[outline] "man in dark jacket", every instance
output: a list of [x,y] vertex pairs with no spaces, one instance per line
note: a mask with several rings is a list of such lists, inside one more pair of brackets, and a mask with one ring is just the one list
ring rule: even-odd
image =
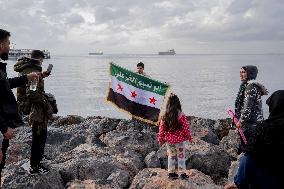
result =
[[[18,111],[17,104],[15,97],[11,89],[20,86],[27,84],[29,80],[30,81],[37,80],[38,78],[38,74],[33,72],[27,75],[24,75],[20,77],[10,78],[7,77],[6,66],[8,64],[0,62],[0,130],[4,137],[2,144],[2,149],[3,157],[0,166],[0,175],[5,165],[6,153],[9,146],[9,140],[13,138],[14,130],[17,127],[22,125],[23,123]],[[9,44],[10,46],[10,39],[9,41],[10,34],[7,30],[0,29],[0,59],[6,61],[4,60],[8,60],[8,54],[10,49]]]
[[[44,154],[44,150],[47,137],[47,126],[48,120],[52,115],[52,108],[49,103],[45,95],[44,86],[44,82],[43,78],[50,74],[44,71],[42,75],[39,79],[35,90],[30,90],[30,83],[25,86],[17,88],[17,99],[19,111],[24,114],[29,116],[29,122],[32,128],[32,144],[31,148],[30,169],[30,174],[36,174],[40,173],[43,174],[48,172],[48,169],[41,164],[41,161]],[[19,59],[14,66],[14,70],[20,74],[18,75],[22,75],[34,72],[42,72],[42,65],[44,57],[44,53],[39,50],[33,50],[31,53],[31,58],[24,57]]]

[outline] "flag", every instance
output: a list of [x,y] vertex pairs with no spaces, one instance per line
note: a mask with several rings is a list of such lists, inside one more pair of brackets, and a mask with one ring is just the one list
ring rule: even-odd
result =
[[115,106],[131,115],[135,118],[151,124],[158,124],[161,116],[161,111],[162,107],[170,88],[168,84],[161,82],[128,70],[113,63],[110,63],[110,78],[107,97],[107,101],[112,102]]

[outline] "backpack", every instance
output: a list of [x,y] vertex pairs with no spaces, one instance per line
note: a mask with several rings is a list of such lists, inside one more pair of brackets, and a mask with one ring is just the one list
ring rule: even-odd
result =
[[49,93],[44,93],[44,94],[48,100],[48,101],[50,104],[52,108],[53,113],[56,114],[58,113],[58,109],[55,97],[53,94]]

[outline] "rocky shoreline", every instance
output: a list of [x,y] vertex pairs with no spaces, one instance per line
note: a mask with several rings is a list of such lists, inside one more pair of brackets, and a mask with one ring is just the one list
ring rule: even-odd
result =
[[26,167],[29,161],[31,140],[31,128],[27,126],[18,128],[16,132],[15,138],[11,141],[6,166],[2,174],[2,187],[6,189],[65,189],[86,188],[90,189],[94,188],[98,189],[113,188],[121,189],[128,188],[134,189],[191,188],[200,188],[217,189],[222,188],[227,181],[231,180],[237,168],[237,148],[239,137],[235,130],[229,130],[230,119],[213,120],[200,118],[191,116],[187,117],[190,122],[192,135],[194,139],[188,147],[187,154],[187,166],[190,177],[188,181],[178,180],[171,181],[167,179],[167,158],[165,146],[159,147],[157,140],[158,127],[145,124],[136,121],[96,116],[84,118],[79,116],[71,115],[64,117],[55,117],[50,123],[48,129],[48,136],[45,151],[45,159],[44,164],[50,168],[50,172],[45,175],[30,175],[27,171]]

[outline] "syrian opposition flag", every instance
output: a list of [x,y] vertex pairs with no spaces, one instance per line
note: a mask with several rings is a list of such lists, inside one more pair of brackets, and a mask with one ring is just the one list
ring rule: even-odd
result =
[[130,114],[137,119],[150,123],[155,124],[159,122],[161,114],[161,109],[166,96],[168,93],[170,87],[168,84],[157,81],[150,78],[128,70],[112,63],[110,63],[110,79],[107,100],[115,105],[120,109],[125,111]]

